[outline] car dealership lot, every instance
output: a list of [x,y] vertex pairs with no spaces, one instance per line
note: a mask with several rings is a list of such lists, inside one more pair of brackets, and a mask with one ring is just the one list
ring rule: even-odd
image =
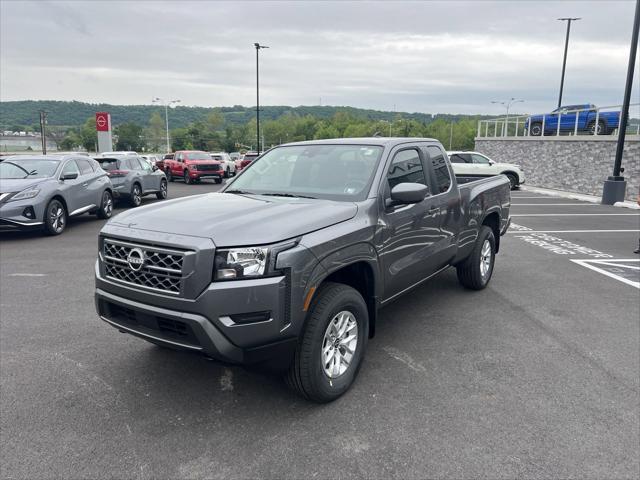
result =
[[[94,477],[161,478],[312,477],[553,477],[632,478],[640,473],[637,455],[640,346],[639,255],[634,255],[640,228],[640,211],[549,197],[524,190],[513,192],[512,228],[503,239],[492,282],[484,292],[463,291],[451,269],[382,310],[376,337],[370,341],[367,356],[354,388],[334,403],[319,406],[294,397],[280,381],[266,374],[225,365],[195,355],[162,349],[112,329],[98,319],[93,306],[93,267],[101,222],[87,216],[73,220],[62,237],[42,237],[36,233],[12,233],[0,237],[0,274],[1,476],[5,478]],[[169,184],[169,198],[219,189],[212,181],[194,185]]]

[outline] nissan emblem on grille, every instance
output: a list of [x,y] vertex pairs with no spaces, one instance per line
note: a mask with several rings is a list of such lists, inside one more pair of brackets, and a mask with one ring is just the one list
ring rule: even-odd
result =
[[175,295],[180,295],[182,278],[182,269],[184,257],[186,251],[173,248],[154,245],[139,244],[113,239],[105,239],[103,252],[105,265],[105,273],[108,278],[134,286],[141,287]]
[[144,252],[139,248],[132,248],[127,257],[127,262],[130,268],[135,271],[140,271],[144,265],[145,261]]

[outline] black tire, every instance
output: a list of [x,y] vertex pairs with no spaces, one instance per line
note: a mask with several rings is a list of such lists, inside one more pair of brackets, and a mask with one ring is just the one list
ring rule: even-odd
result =
[[185,184],[189,184],[196,183],[190,177],[188,170],[184,170],[183,175],[184,182]]
[[66,209],[63,203],[56,199],[52,199],[46,207],[44,215],[44,226],[45,232],[49,235],[59,235],[65,230],[68,218]]
[[530,132],[531,136],[541,136],[542,132],[542,124],[538,122],[531,124]]
[[174,179],[174,178],[172,174],[170,169],[166,167],[165,172],[168,181],[173,183]]
[[[285,377],[287,384],[300,395],[315,402],[324,403],[335,400],[347,391],[355,380],[363,360],[368,340],[368,311],[364,300],[358,291],[351,287],[343,284],[328,282],[321,286],[316,295],[311,308],[307,315],[306,324],[298,342],[293,361]],[[332,322],[343,312],[349,312],[356,324],[357,337],[354,351],[345,371],[331,379],[325,371],[322,353],[326,335]],[[342,343],[328,344],[332,350],[340,351],[344,355]],[[348,329],[344,334],[354,329]],[[340,361],[339,366],[343,365]]]
[[139,207],[142,202],[142,191],[140,186],[137,182],[133,184],[130,196],[130,203],[132,207]]
[[167,198],[167,192],[168,194],[167,185],[167,181],[164,179],[162,179],[160,185],[160,190],[156,193],[156,197],[160,200],[163,200]]
[[216,184],[221,184],[223,179],[221,178],[215,178],[214,180]]
[[108,219],[112,216],[113,212],[114,202],[113,197],[110,191],[106,190],[103,193],[100,207],[97,212],[98,218],[103,219]]
[[[606,123],[602,120],[598,120],[598,131],[597,135],[605,135],[607,134]],[[595,121],[591,121],[588,125],[588,132],[592,135],[596,134],[595,133]]]
[[224,174],[224,178],[230,178],[231,174],[230,173],[230,169],[231,168],[227,167]]
[[505,176],[509,179],[510,183],[510,189],[513,190],[517,189],[519,186],[518,179],[516,175],[512,173],[504,173]]
[[[457,274],[459,282],[466,288],[474,290],[480,290],[485,288],[488,284],[491,278],[495,262],[495,238],[492,230],[486,226],[481,226],[478,237],[472,251],[466,260],[457,266]],[[483,249],[486,241],[488,242],[490,250],[489,255],[489,262],[488,270],[484,274],[481,266],[481,262],[483,258]]]

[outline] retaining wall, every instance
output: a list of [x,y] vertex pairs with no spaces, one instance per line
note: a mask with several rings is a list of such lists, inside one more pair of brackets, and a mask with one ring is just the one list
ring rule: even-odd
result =
[[[498,162],[515,163],[520,165],[525,172],[527,185],[601,196],[604,180],[612,174],[616,148],[616,137],[608,136],[592,138],[563,136],[550,138],[544,137],[525,137],[475,138],[475,149]],[[625,170],[623,175],[627,181],[626,196],[628,200],[636,200],[640,186],[640,135],[626,136],[622,165]]]

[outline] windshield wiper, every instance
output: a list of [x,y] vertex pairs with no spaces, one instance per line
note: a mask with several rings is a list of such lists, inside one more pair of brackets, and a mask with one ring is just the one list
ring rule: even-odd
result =
[[270,193],[263,193],[259,195],[270,196],[276,196],[281,197],[296,198],[317,199],[316,197],[287,193],[274,192]]
[[13,162],[10,162],[8,161],[3,163],[8,164],[9,164],[13,165],[21,170],[25,172],[26,176],[22,178],[26,178],[31,175],[31,173],[21,166]]
[[253,192],[240,190],[238,189],[230,189],[232,190],[227,190],[221,193],[239,194],[243,194],[247,195],[256,194]]

